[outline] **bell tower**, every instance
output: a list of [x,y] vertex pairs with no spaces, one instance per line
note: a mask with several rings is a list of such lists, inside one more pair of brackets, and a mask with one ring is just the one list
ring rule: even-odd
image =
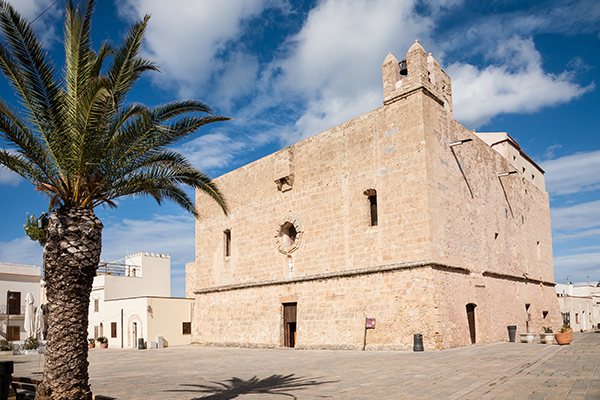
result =
[[434,58],[431,53],[428,55],[417,39],[406,54],[406,59],[399,62],[390,51],[387,56],[382,66],[384,101],[384,106],[409,96],[417,91],[422,91],[436,100],[444,109],[452,114],[452,91],[450,78],[441,68],[439,64]]

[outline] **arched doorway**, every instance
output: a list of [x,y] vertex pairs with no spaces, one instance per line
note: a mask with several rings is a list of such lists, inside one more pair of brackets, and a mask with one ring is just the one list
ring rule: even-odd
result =
[[128,324],[127,322],[128,330],[128,348],[138,348],[138,339],[142,338],[144,337],[143,332],[143,328],[142,324],[141,319],[138,315],[134,314],[128,318]]
[[476,333],[475,312],[476,304],[472,303],[470,303],[466,305],[467,316],[470,335],[472,345],[476,343]]

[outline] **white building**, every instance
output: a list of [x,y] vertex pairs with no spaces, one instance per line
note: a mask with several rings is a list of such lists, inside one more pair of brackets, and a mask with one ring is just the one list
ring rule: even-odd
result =
[[163,337],[166,345],[190,344],[193,299],[170,298],[170,255],[139,252],[125,257],[124,263],[101,263],[94,281],[90,300],[89,319],[89,338],[97,338],[105,335],[109,341],[109,347],[126,348],[134,348],[138,346],[138,339],[143,339],[147,347],[150,342],[156,342],[159,336]]
[[[24,329],[25,309],[25,300],[28,293],[32,293],[34,300],[34,307],[36,311],[39,306],[43,296],[41,285],[41,267],[37,266],[31,266],[0,262],[0,338],[12,341],[24,340],[26,337],[26,333]],[[10,325],[7,337],[7,321]],[[12,293],[13,299],[8,300]],[[6,315],[10,310],[10,316]]]
[[567,284],[557,284],[556,287],[561,314],[563,315],[563,322],[569,324],[574,331],[587,331],[600,329],[600,282],[596,285],[587,285],[575,286],[571,283]]

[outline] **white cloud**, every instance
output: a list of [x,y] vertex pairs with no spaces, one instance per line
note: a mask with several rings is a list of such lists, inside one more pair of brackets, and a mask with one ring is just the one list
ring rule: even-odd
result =
[[[464,9],[459,8],[450,11],[455,11],[453,24],[448,30],[443,32],[444,38],[440,43],[441,47],[449,52],[455,52],[461,56],[484,55],[496,47],[497,43],[506,41],[515,35],[526,37],[543,34],[566,35],[570,37],[579,33],[587,34],[597,32],[600,18],[600,3],[595,0],[557,0],[550,2],[522,2],[509,12],[497,12],[481,14],[471,13],[468,18],[459,18]],[[556,60],[560,62],[565,60]]]
[[[219,108],[235,110],[234,102],[249,94],[253,98],[232,115],[237,119],[242,113],[246,133],[251,135],[268,132],[272,141],[277,138],[286,145],[318,133],[380,106],[382,101],[381,64],[389,50],[401,59],[414,40],[418,39],[440,62],[448,54],[485,37],[486,47],[477,47],[491,65],[481,68],[465,63],[456,63],[446,68],[453,80],[456,119],[472,127],[480,126],[499,114],[531,112],[570,101],[593,89],[595,85],[582,86],[575,83],[574,73],[566,71],[556,76],[543,71],[541,58],[531,39],[513,38],[514,33],[527,35],[548,26],[550,17],[524,13],[508,14],[488,25],[483,23],[470,30],[471,39],[463,40],[463,35],[448,35],[438,42],[446,52],[439,51],[431,37],[439,16],[450,9],[459,10],[462,0],[432,0],[425,2],[426,15],[416,13],[416,0],[322,0],[309,12],[301,29],[282,44],[269,64],[262,64],[244,45],[244,35],[251,33],[247,22],[260,17],[265,10],[276,8],[284,13],[293,13],[293,3],[288,4],[283,0],[229,0],[217,3],[182,0],[167,2],[156,0],[126,0],[117,4],[120,12],[131,20],[138,19],[146,12],[153,14],[146,36],[147,52],[163,68],[162,84],[173,84],[181,97],[200,96]],[[266,130],[263,124],[273,113],[285,115]],[[597,8],[587,1],[591,12]]]
[[60,31],[56,33],[56,20],[60,18],[64,10],[64,3],[60,2],[54,5],[55,0],[19,0],[10,2],[17,11],[25,18],[29,21],[33,21],[35,18],[39,18],[33,22],[32,26],[39,36],[39,38],[46,47],[50,47],[57,42]]
[[567,274],[575,276],[572,280],[582,280],[584,273],[593,274],[598,274],[600,271],[600,253],[582,253],[573,255],[554,257],[554,266],[556,271],[556,275],[560,275]]
[[217,170],[225,167],[235,159],[236,155],[248,147],[246,142],[240,140],[235,141],[222,132],[206,134],[185,143],[177,148],[176,150],[186,156],[191,163],[196,167],[204,171]]
[[21,182],[22,178],[18,175],[14,173],[6,168],[2,166],[0,166],[0,185],[17,186]]
[[546,171],[545,176],[545,181],[548,192],[554,195],[563,195],[600,189],[600,150],[596,151],[580,153],[559,158],[541,163],[541,167]]
[[[566,250],[568,251],[579,252],[583,251],[594,250],[600,250],[600,246],[588,246],[579,248],[571,249]],[[600,230],[598,230],[598,233],[600,233]]]
[[5,262],[26,265],[33,265],[42,266],[42,259],[43,249],[37,241],[32,241],[28,236],[23,236],[8,242],[0,242],[0,261]]
[[9,1],[26,19],[31,20],[35,18],[43,11],[54,2],[51,0],[20,0],[16,1]]
[[184,264],[194,260],[195,236],[194,231],[195,227],[193,216],[183,215],[153,215],[151,219],[143,220],[124,219],[116,223],[106,223],[103,232],[103,244],[102,259],[114,260],[123,258],[128,254],[143,251],[171,254],[171,264]]
[[564,232],[553,233],[552,238],[553,243],[555,244],[564,242],[594,237],[600,237],[600,229],[590,229],[579,232],[571,233],[562,233]]
[[561,230],[572,231],[600,226],[600,200],[591,202],[583,203],[568,207],[556,208],[551,208],[551,216],[552,228],[555,230]]
[[[391,2],[383,0],[360,1],[348,0],[328,0],[320,2],[310,11],[302,29],[283,44],[272,63],[263,66],[238,42],[247,28],[244,22],[257,17],[267,8],[278,8],[284,13],[293,12],[285,1],[263,0],[210,3],[181,0],[166,2],[155,0],[129,0],[119,3],[120,12],[131,19],[137,19],[147,12],[153,14],[145,37],[149,56],[158,62],[164,72],[162,79],[166,77],[176,86],[180,96],[186,97],[208,93],[208,102],[221,107],[236,98],[250,93],[254,95],[252,102],[239,112],[245,115],[245,123],[253,133],[259,131],[254,124],[261,125],[273,106],[279,109],[288,107],[295,116],[271,127],[287,144],[320,132],[381,105],[381,63],[389,50],[401,50],[400,58],[416,38],[427,41],[433,22],[414,13],[414,0],[406,0]],[[435,9],[455,4],[455,0],[430,2]],[[212,92],[217,93],[219,97],[211,98]]]
[[[547,147],[546,151],[544,153],[544,158],[547,159],[553,159],[554,157],[554,151],[563,147],[559,144],[554,144],[554,145]],[[546,183],[547,181],[547,176],[546,178]]]
[[583,87],[574,82],[573,74],[566,71],[558,75],[543,72],[540,53],[536,50],[532,39],[513,38],[501,43],[488,55],[495,63],[482,69],[466,63],[454,63],[445,69],[452,78],[453,88],[454,113],[457,120],[469,128],[474,128],[484,125],[496,116],[505,113],[532,113],[547,107],[568,102],[595,88],[594,83]]
[[434,22],[414,13],[414,1],[408,0],[391,2],[382,0],[362,1],[340,0],[328,0],[319,3],[309,14],[300,32],[288,40],[284,47],[286,58],[273,62],[272,69],[280,74],[275,81],[276,88],[286,94],[281,96],[284,102],[297,96],[306,102],[304,111],[297,120],[294,129],[285,133],[284,142],[289,143],[313,135],[380,106],[382,101],[381,65],[388,51],[395,51],[398,57],[403,58],[406,51],[417,37],[422,42],[430,42],[429,34]]
[[248,54],[235,53],[228,61],[217,60],[217,53],[224,50],[228,43],[241,35],[243,21],[258,16],[264,9],[272,7],[285,7],[284,1],[268,0],[224,0],[217,2],[189,0],[127,0],[116,3],[120,13],[131,21],[141,19],[146,13],[153,14],[145,35],[146,47],[150,57],[156,61],[164,72],[163,77],[167,77],[175,83],[182,97],[188,97],[207,83],[214,73],[225,75],[225,79],[234,77],[234,83],[239,82],[239,77],[235,76],[235,72],[243,71],[246,78],[253,71],[243,69],[244,64],[253,58]]

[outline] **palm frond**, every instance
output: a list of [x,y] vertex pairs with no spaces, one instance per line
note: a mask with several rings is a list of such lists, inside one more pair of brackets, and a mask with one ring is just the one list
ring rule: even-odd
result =
[[197,100],[179,100],[152,108],[140,104],[125,105],[126,96],[146,71],[158,71],[158,66],[153,61],[140,56],[145,30],[150,19],[148,15],[131,27],[120,45],[104,42],[97,53],[92,49],[91,24],[96,0],[88,0],[83,8],[75,5],[73,0],[67,0],[64,27],[65,61],[61,77],[57,76],[53,65],[31,27],[8,2],[0,0],[0,28],[4,34],[5,43],[0,44],[0,70],[12,86],[21,104],[20,113],[0,99],[0,139],[11,149],[0,149],[0,164],[23,176],[48,195],[52,206],[60,203],[92,208],[102,204],[113,207],[117,198],[125,196],[151,196],[160,204],[167,200],[174,202],[193,214],[197,215],[192,201],[182,188],[186,186],[208,193],[227,213],[227,207],[222,195],[207,175],[193,167],[185,157],[168,148],[198,131],[203,125],[230,119],[223,116],[215,115],[209,106]]

